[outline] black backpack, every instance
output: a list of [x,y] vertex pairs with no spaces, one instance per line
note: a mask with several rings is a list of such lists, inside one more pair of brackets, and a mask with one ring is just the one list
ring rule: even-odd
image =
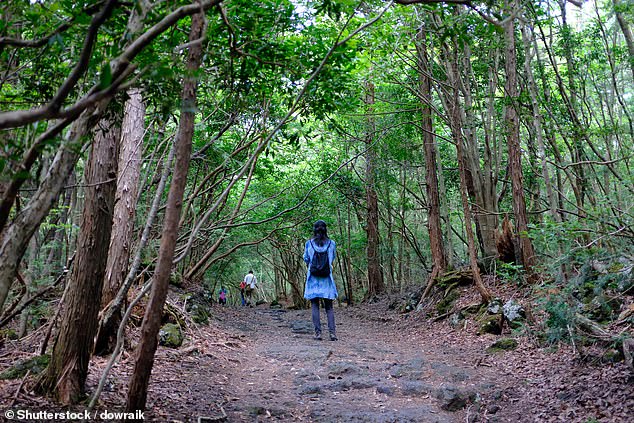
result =
[[317,251],[314,244],[310,241],[314,251],[310,264],[309,270],[312,275],[318,277],[325,277],[329,276],[331,271],[330,266],[328,254],[328,250],[331,242],[330,239],[328,245],[325,251],[321,252]]

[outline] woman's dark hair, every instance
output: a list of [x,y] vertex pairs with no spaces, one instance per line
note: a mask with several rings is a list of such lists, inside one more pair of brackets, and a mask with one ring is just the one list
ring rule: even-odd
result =
[[327,227],[326,222],[322,220],[319,220],[314,223],[313,228],[314,235],[313,240],[320,247],[324,245],[329,238],[327,232]]

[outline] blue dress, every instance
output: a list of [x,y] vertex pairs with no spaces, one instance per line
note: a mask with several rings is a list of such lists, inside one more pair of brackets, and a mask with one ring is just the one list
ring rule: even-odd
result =
[[332,263],[334,262],[336,255],[336,246],[335,242],[331,240],[321,247],[310,240],[306,242],[303,258],[310,269],[310,262],[315,251],[322,252],[328,250],[328,255],[331,266],[331,271],[328,277],[318,277],[311,275],[310,270],[307,273],[305,288],[304,298],[308,300],[316,298],[336,299],[338,295],[336,286],[332,274]]

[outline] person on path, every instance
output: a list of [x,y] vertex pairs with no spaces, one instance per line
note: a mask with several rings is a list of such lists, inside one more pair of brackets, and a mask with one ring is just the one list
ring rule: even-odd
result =
[[320,303],[322,301],[326,313],[330,338],[331,342],[337,340],[333,305],[333,301],[338,295],[332,274],[332,265],[336,256],[336,243],[328,237],[326,223],[322,220],[318,220],[313,227],[313,238],[306,241],[303,258],[308,268],[306,280],[304,298],[311,301],[312,319],[315,331],[314,339],[321,340]]
[[221,287],[221,289],[219,293],[219,304],[224,305],[226,305],[226,291],[224,287]]
[[246,283],[244,280],[239,284],[241,299],[241,305],[244,307],[246,304],[245,293]]
[[255,305],[253,301],[253,294],[256,288],[257,284],[257,279],[252,270],[250,270],[248,274],[244,277],[246,302],[251,308]]

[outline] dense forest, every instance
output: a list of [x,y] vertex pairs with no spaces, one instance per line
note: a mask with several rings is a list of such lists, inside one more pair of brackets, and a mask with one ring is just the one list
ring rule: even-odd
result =
[[[463,311],[453,304],[455,287],[472,291],[483,309],[510,304],[493,287],[522,292],[523,319],[512,330],[537,332],[542,345],[595,343],[616,350],[619,359],[632,364],[634,304],[634,3],[627,0],[406,0],[382,1],[326,0],[177,0],[4,0],[0,12],[0,349],[27,337],[37,345],[32,355],[50,357],[46,370],[32,377],[35,392],[67,405],[82,400],[92,354],[118,359],[122,350],[134,344],[134,369],[128,382],[126,411],[144,410],[164,313],[174,313],[165,299],[173,292],[188,293],[213,303],[221,286],[229,291],[229,304],[239,305],[239,283],[251,268],[258,277],[260,302],[305,310],[303,248],[317,219],[325,220],[338,249],[334,270],[341,307],[376,302],[389,295],[398,311],[442,320]],[[129,345],[130,326],[141,327]]]

